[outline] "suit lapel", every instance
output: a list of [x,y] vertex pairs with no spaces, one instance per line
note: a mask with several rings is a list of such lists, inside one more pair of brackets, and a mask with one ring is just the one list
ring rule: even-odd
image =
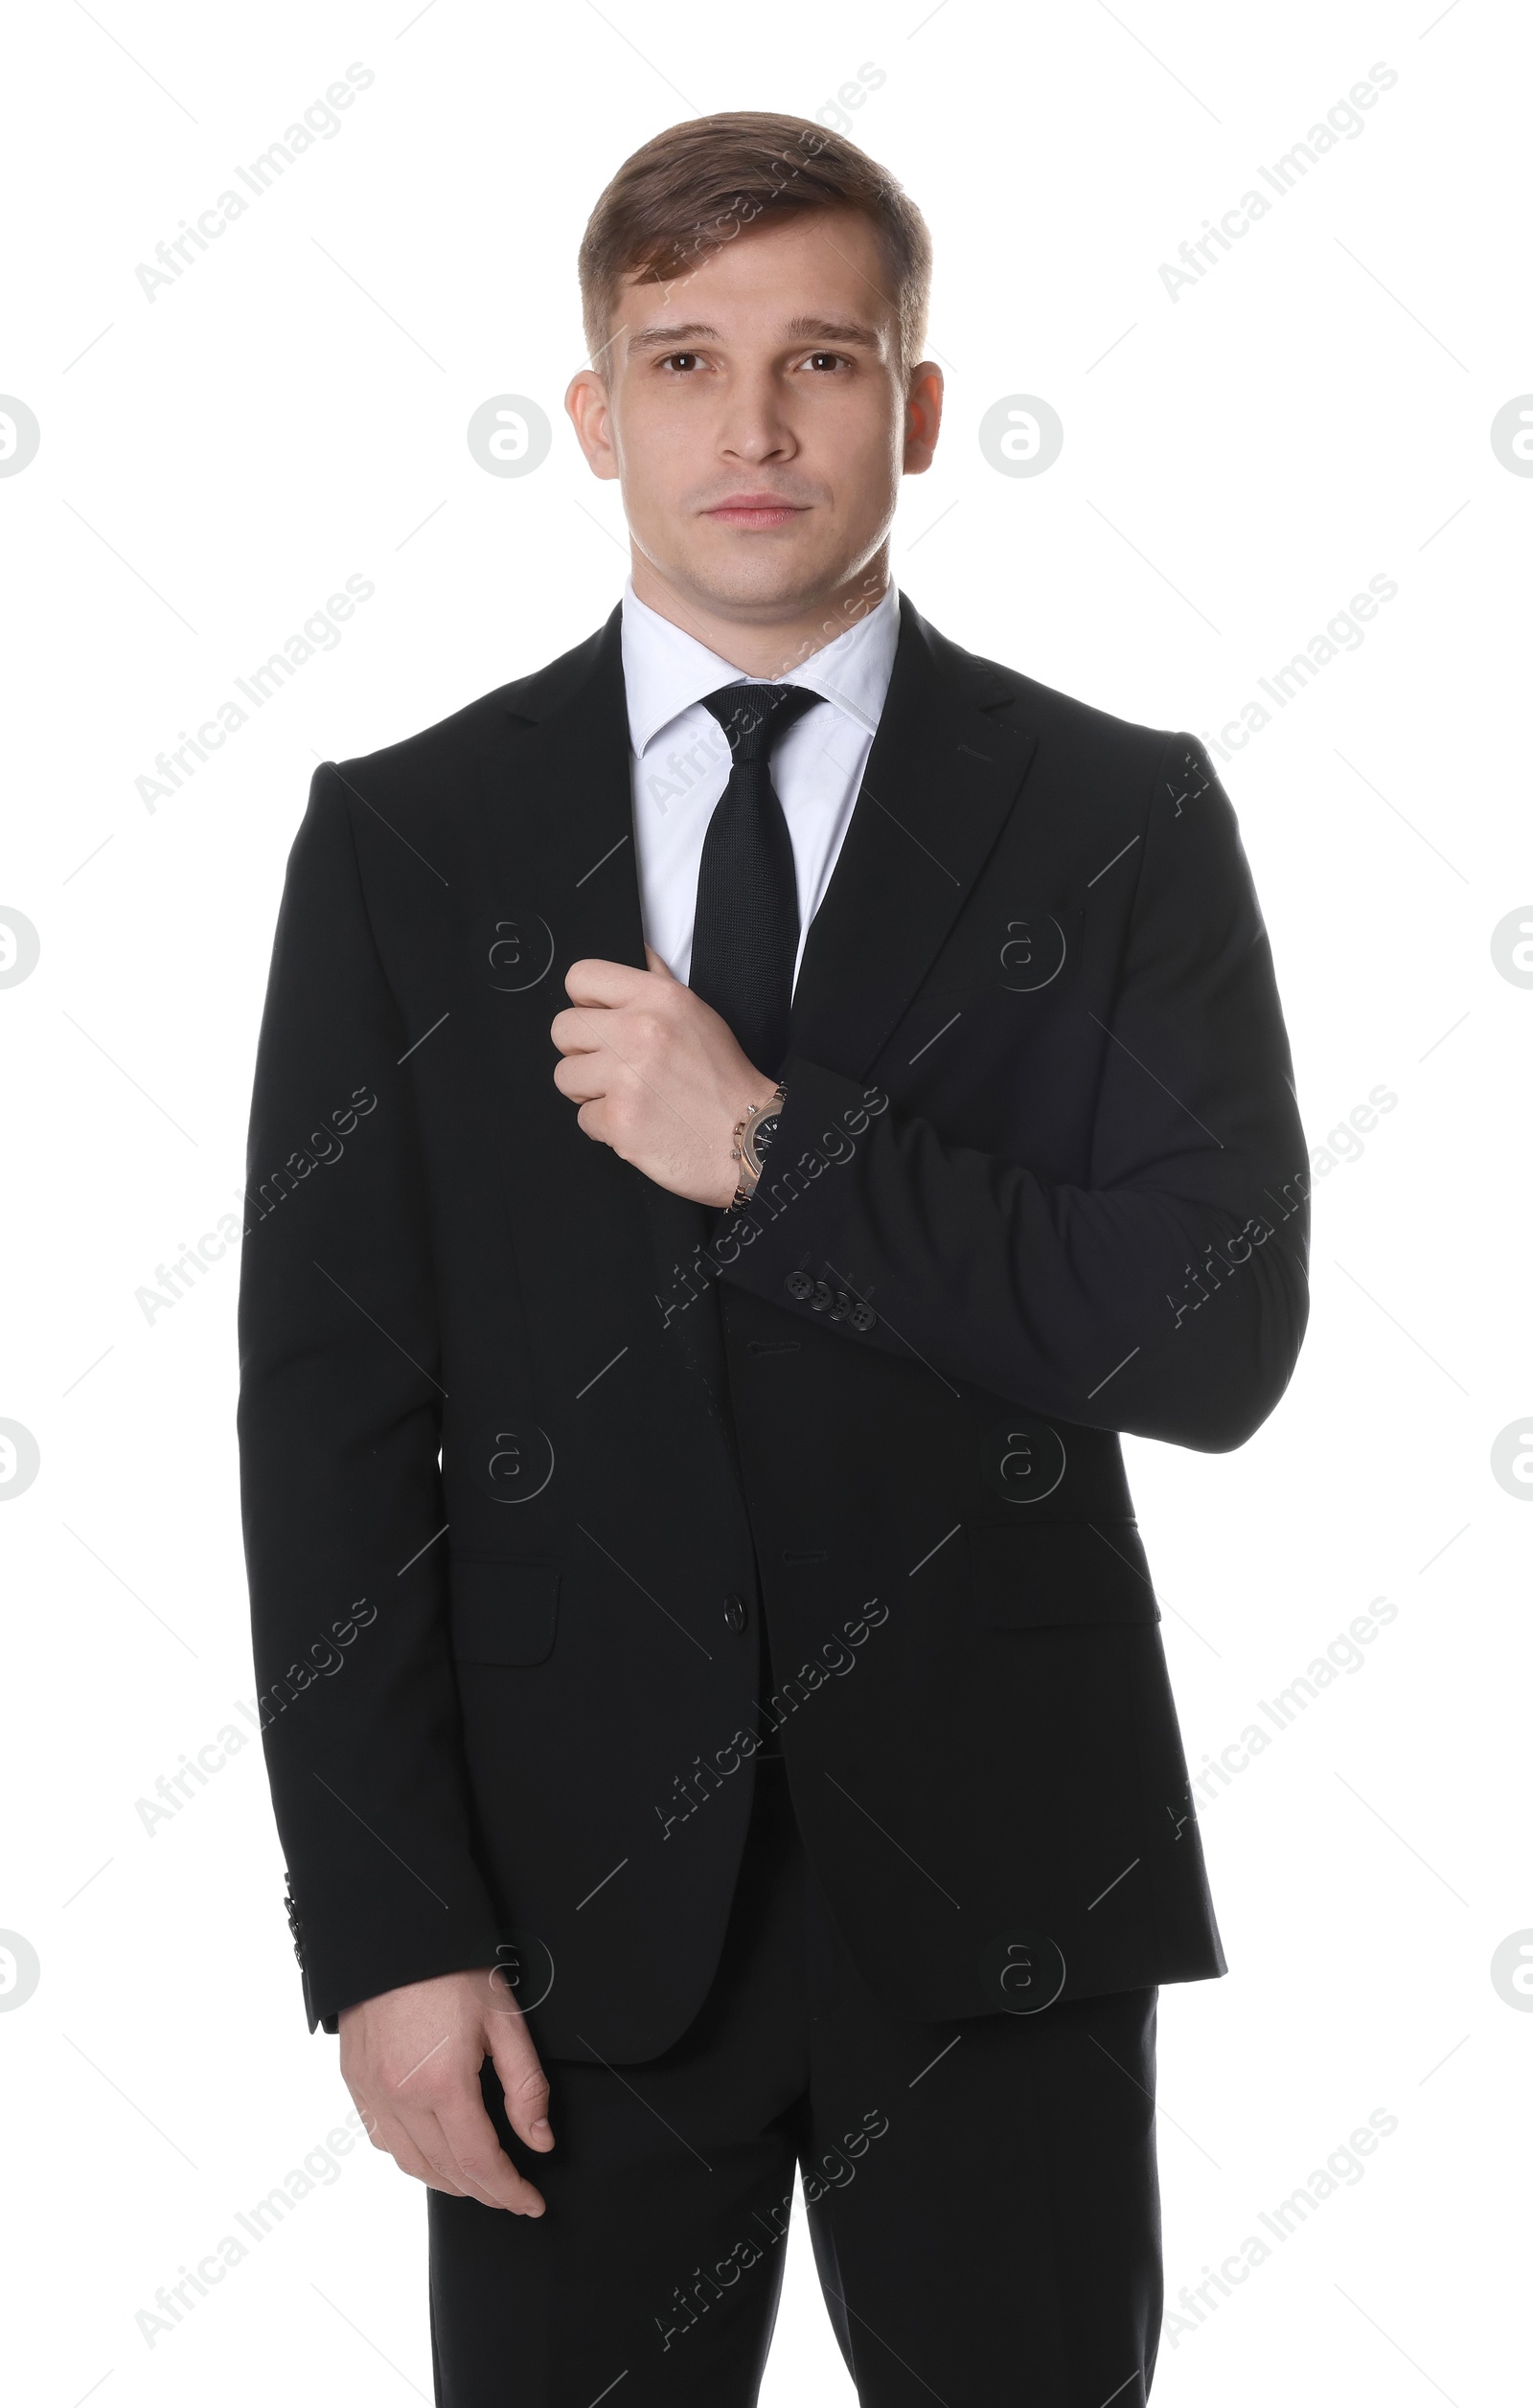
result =
[[643,967],[645,959],[632,825],[629,734],[621,657],[621,604],[593,638],[540,673],[509,690],[504,714],[484,757],[493,827],[497,815],[515,809],[505,851],[537,862],[542,916],[552,938],[554,1010],[563,1001],[563,974],[574,960],[594,956]]
[[794,991],[789,1050],[851,1077],[865,1077],[953,923],[1006,820],[1036,748],[1036,735],[1006,724],[985,706],[1012,699],[1006,685],[938,637],[901,592],[899,638],[890,684],[851,821],[827,894],[812,924]]
[[[621,656],[621,603],[590,642],[511,691],[484,761],[494,857],[537,864],[537,887],[512,941],[520,952],[539,943],[552,961],[537,988],[538,1008],[548,1018],[565,1004],[564,975],[572,962],[587,957],[645,966],[641,900],[633,834],[629,733]],[[609,1198],[608,1267],[615,1272],[624,1256],[662,1300],[691,1293],[675,1275],[711,1234],[718,1213],[656,1185],[574,1130],[572,1105],[556,1099],[555,1114],[584,1172]],[[725,1374],[712,1293],[667,1324],[667,1345],[708,1392],[717,1420]]]

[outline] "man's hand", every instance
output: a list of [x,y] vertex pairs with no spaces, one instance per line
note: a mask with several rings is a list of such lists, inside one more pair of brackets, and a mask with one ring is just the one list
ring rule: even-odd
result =
[[547,2152],[555,2144],[546,2114],[549,2087],[526,2026],[497,1967],[430,1979],[398,1988],[343,2010],[338,2017],[341,2072],[375,2147],[388,2150],[403,2171],[443,2192],[537,2217],[546,2203],[503,2151],[483,2101],[478,2076],[485,2056],[491,2056],[504,2092],[507,2118],[515,2133],[529,2148]]
[[564,982],[573,1006],[555,1016],[550,1034],[562,1057],[553,1074],[560,1091],[579,1103],[578,1125],[659,1185],[689,1199],[724,1208],[734,1200],[740,1169],[733,1157],[734,1128],[750,1107],[772,1097],[776,1083],[750,1064],[724,1020],[671,972],[661,958],[647,945],[648,971],[594,958],[573,963]]

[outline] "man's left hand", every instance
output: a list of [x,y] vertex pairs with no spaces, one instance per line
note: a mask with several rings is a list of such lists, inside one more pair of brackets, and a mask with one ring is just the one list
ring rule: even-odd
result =
[[591,957],[573,963],[564,982],[572,1004],[552,1021],[551,1037],[563,1057],[554,1068],[555,1084],[581,1107],[576,1117],[583,1133],[606,1145],[657,1184],[684,1197],[723,1208],[733,1202],[741,1167],[733,1156],[735,1127],[750,1107],[772,1097],[776,1083],[751,1065],[723,1019],[674,975],[658,955],[646,944],[647,970]]

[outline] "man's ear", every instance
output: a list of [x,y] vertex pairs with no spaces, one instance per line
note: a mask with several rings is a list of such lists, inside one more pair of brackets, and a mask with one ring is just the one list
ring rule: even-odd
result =
[[935,363],[927,361],[920,363],[911,375],[905,408],[905,435],[903,463],[904,473],[920,473],[929,467],[937,443],[943,407],[944,382],[942,371]]
[[617,480],[619,469],[615,450],[610,438],[610,402],[605,379],[593,368],[580,371],[571,381],[564,398],[564,407],[572,422],[582,449],[594,474],[605,480]]

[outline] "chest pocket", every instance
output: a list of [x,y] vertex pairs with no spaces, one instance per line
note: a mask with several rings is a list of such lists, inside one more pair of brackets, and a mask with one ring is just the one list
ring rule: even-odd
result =
[[1003,906],[988,898],[972,900],[954,927],[921,990],[924,1001],[946,1001],[967,997],[976,1002],[992,994],[1032,1000],[1032,1009],[1041,1011],[1073,983],[1080,967],[1086,913],[1079,905],[1057,902],[1046,905],[1013,898]]

